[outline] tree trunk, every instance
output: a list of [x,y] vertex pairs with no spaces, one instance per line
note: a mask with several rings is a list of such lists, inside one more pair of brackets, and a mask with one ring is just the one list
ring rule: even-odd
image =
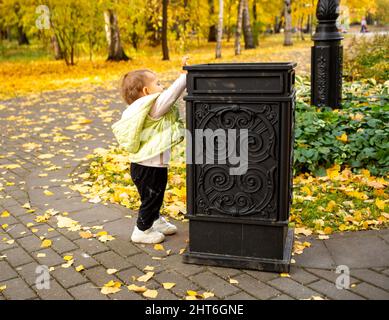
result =
[[17,22],[18,40],[18,44],[20,45],[29,44],[29,42],[23,27],[22,20],[22,16],[20,3],[18,1],[14,3],[14,11],[16,15],[18,21]]
[[257,14],[258,16],[257,9],[257,2],[258,1],[254,0],[252,9],[253,11],[253,31],[254,45],[256,48],[259,44],[259,26],[257,20]]
[[307,22],[305,32],[309,34],[311,34],[311,19],[312,15],[310,13],[307,17]]
[[285,21],[284,40],[284,46],[289,46],[293,45],[292,38],[292,25],[291,8],[291,4],[292,0],[285,0],[284,3],[284,11]]
[[10,33],[10,28],[8,27],[4,28],[6,29],[1,30],[1,39],[4,40],[11,40]]
[[70,65],[69,56],[69,48],[66,44],[65,41],[65,37],[61,30],[60,29],[56,29],[52,22],[51,23],[51,27],[53,28],[57,42],[59,46],[60,51],[62,55],[62,57],[65,61],[66,65]]
[[249,11],[248,0],[243,0],[243,28],[245,45],[245,49],[251,49],[255,48],[252,30],[250,19]]
[[283,22],[283,18],[285,14],[285,10],[284,7],[283,7],[280,13],[280,16],[276,16],[275,18],[275,22],[274,31],[276,33],[280,33],[282,26]]
[[227,6],[227,16],[228,18],[226,22],[226,31],[227,41],[229,44],[232,35],[231,20],[231,16],[232,2],[233,1],[229,0]]
[[106,37],[108,45],[108,56],[107,61],[120,61],[124,60],[125,61],[129,60],[129,58],[125,53],[122,47],[120,39],[120,32],[118,27],[118,23],[116,14],[113,10],[109,9],[104,12]]
[[74,63],[74,45],[71,46],[70,59],[70,65],[72,65],[73,67]]
[[304,17],[304,16],[303,14],[300,20],[300,25],[299,27],[300,31],[299,29],[300,33],[300,36],[301,40],[305,41],[303,40],[305,40],[303,33]]
[[28,45],[29,43],[29,41],[27,37],[25,32],[24,31],[22,26],[19,26],[17,27],[18,31],[18,44],[21,45]]
[[258,1],[254,0],[252,8],[253,8],[253,22],[255,23],[257,20],[257,2]]
[[55,60],[59,60],[63,59],[63,53],[61,49],[56,35],[53,35],[51,38],[52,47],[54,51],[54,56]]
[[242,28],[242,20],[244,3],[242,2],[245,0],[239,0],[238,10],[237,27],[235,37],[235,55],[240,55],[241,51],[240,40]]
[[91,34],[88,34],[87,36],[88,40],[89,52],[89,61],[92,61],[93,53],[93,46],[94,44]]
[[222,43],[223,25],[223,14],[224,2],[223,0],[219,0],[219,16],[217,33],[217,37],[216,54],[216,59],[219,58],[221,58],[221,47]]
[[[138,33],[135,31],[134,31],[130,34],[131,44],[134,48],[136,50],[138,49],[139,37]],[[137,24],[138,23],[138,19],[135,19],[134,24]]]
[[184,20],[182,21],[183,27],[183,32],[185,37],[186,37],[187,25],[190,20],[187,18],[187,14],[186,13],[188,9],[187,10],[188,5],[188,1],[190,0],[184,0],[184,4],[185,16]]
[[132,32],[131,35],[131,43],[135,50],[139,49],[138,48],[139,37],[137,33],[136,32]]
[[163,4],[162,31],[162,46],[163,56],[163,60],[169,60],[169,53],[167,37],[168,21],[168,8],[169,0],[163,0]]
[[280,32],[280,20],[279,16],[275,16],[274,21],[274,33],[276,34]]
[[[216,42],[216,25],[214,24],[209,27],[208,42]],[[215,11],[214,0],[208,0],[209,6],[209,20],[212,20],[215,13]]]

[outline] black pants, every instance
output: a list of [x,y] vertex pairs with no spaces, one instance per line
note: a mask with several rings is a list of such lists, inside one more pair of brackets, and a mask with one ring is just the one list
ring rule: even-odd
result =
[[131,163],[130,171],[131,177],[138,190],[141,200],[141,204],[138,215],[137,226],[142,231],[149,229],[155,220],[159,218],[159,211],[163,202],[164,194],[166,188],[168,168],[164,167],[157,167],[145,166],[135,163]]

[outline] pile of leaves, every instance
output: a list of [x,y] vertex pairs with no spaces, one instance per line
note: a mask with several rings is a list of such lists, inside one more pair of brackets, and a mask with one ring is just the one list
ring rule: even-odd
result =
[[[303,228],[302,233],[309,235],[313,231],[318,234],[325,235],[331,234],[335,231],[352,231],[372,229],[377,229],[388,226],[389,221],[388,190],[389,181],[385,178],[372,176],[369,171],[365,169],[361,170],[361,174],[353,174],[349,167],[341,170],[339,165],[336,165],[326,170],[326,175],[319,177],[315,177],[307,173],[296,176],[293,181],[293,202],[291,210],[290,221],[292,226],[297,227],[297,233]],[[309,230],[305,232],[305,228]]]

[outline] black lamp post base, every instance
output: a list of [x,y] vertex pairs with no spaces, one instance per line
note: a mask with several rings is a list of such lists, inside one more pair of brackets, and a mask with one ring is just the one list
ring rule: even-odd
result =
[[289,228],[286,236],[282,259],[272,259],[253,257],[238,256],[232,255],[197,252],[186,251],[183,255],[183,263],[226,267],[240,269],[251,269],[261,271],[284,273],[288,273],[290,270],[290,263],[293,244],[294,233],[294,229]]

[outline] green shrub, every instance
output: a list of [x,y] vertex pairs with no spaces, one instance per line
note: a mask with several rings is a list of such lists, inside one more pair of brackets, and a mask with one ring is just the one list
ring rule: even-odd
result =
[[354,172],[361,168],[369,169],[373,175],[386,175],[389,171],[389,82],[377,83],[375,79],[364,79],[357,81],[343,83],[343,97],[341,109],[321,108],[310,106],[310,82],[309,78],[296,77],[297,98],[295,128],[294,161],[294,173],[311,172],[317,175],[325,175],[325,169],[336,163],[350,166]]
[[389,36],[385,34],[378,34],[372,37],[354,37],[351,41],[350,45],[344,49],[344,71],[343,73],[346,79],[352,81],[367,78],[373,78],[378,81],[383,82],[389,79]]
[[355,107],[339,110],[333,110],[329,108],[318,109],[303,102],[298,102],[296,108],[296,121],[294,155],[294,173],[298,173],[310,171],[317,175],[325,175],[325,169],[336,163],[349,165],[355,171],[360,168],[365,168],[375,175],[384,175],[388,173],[389,165],[389,104]]

